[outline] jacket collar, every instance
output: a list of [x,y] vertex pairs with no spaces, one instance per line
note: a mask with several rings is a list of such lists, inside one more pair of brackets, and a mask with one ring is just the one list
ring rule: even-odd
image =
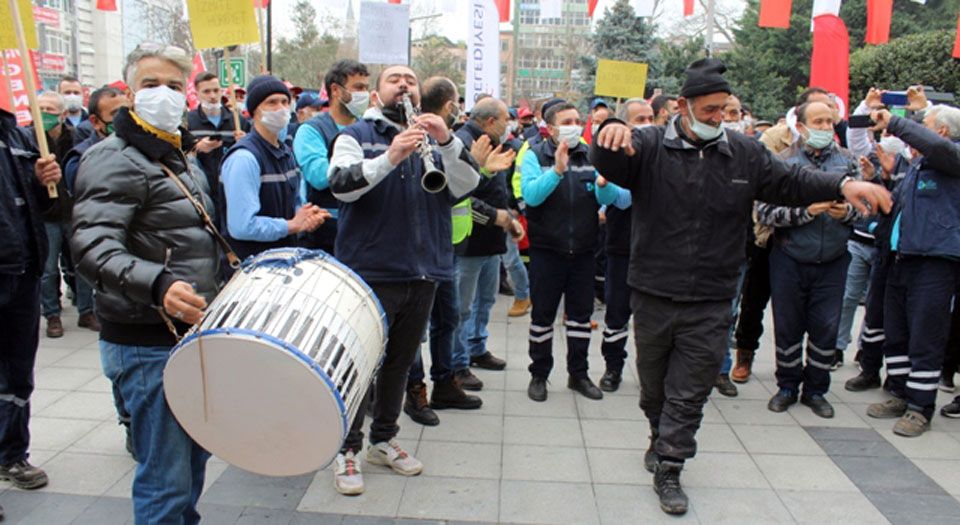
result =
[[[114,118],[115,135],[138,150],[151,160],[158,161],[177,151],[178,147],[185,144],[182,140],[176,145],[170,141],[162,138],[155,132],[165,133],[161,130],[148,129],[143,125],[150,126],[137,117],[135,118],[133,113],[129,108],[121,107]],[[185,131],[181,127],[181,136]]]
[[462,127],[469,133],[471,137],[475,140],[479,139],[485,132],[472,120],[468,120]]
[[694,141],[685,134],[681,127],[681,115],[676,115],[666,126],[663,143],[667,148],[700,151],[713,147],[717,148],[719,152],[729,157],[733,157],[728,138],[727,131],[723,128],[721,135],[716,139],[704,142],[698,142]]
[[392,128],[399,132],[405,128],[400,124],[386,118],[379,107],[371,107],[364,113],[363,118],[365,120],[372,121],[379,134],[384,134],[388,128]]
[[[553,159],[557,148],[559,144],[554,142],[553,138],[544,138],[541,143],[543,148],[543,153],[549,158]],[[582,139],[578,142],[577,146],[569,150],[569,153],[571,157],[577,154],[587,154],[587,147]]]
[[254,126],[248,135],[252,136],[251,140],[257,141],[263,149],[267,151],[276,159],[282,159],[287,156],[289,152],[283,141],[279,141],[279,146],[275,146],[272,144],[259,134],[259,133]]

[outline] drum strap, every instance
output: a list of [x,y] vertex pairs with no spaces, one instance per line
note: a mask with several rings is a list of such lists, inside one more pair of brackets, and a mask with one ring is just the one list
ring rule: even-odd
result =
[[180,190],[197,211],[209,232],[212,234],[226,255],[230,267],[234,269],[239,268],[240,264],[240,259],[232,249],[226,239],[222,236],[209,215],[206,211],[202,203],[197,200],[185,185],[181,179],[162,163],[158,163],[161,168],[174,182]]

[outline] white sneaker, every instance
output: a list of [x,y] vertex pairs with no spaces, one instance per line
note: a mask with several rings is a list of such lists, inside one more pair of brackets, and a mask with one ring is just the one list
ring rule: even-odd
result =
[[392,439],[388,442],[380,442],[368,447],[366,460],[373,464],[388,466],[396,472],[405,476],[415,476],[421,473],[423,469],[423,464],[400,447],[396,439]]
[[364,483],[361,471],[360,462],[355,456],[352,449],[345,454],[338,454],[335,461],[334,478],[335,489],[341,494],[348,495],[358,495],[364,493]]

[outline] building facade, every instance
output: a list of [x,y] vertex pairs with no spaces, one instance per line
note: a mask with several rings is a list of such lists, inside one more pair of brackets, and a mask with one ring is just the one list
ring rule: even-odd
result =
[[[578,85],[580,81],[579,62],[581,56],[589,46],[588,38],[591,30],[591,21],[588,15],[587,0],[564,0],[561,18],[541,18],[540,0],[516,0],[518,4],[519,20],[514,22],[516,49],[506,50],[516,54],[509,64],[516,64],[515,71],[501,75],[513,86],[509,99],[515,104],[555,96],[570,98],[579,98]],[[503,36],[501,38],[501,52],[504,52]]]

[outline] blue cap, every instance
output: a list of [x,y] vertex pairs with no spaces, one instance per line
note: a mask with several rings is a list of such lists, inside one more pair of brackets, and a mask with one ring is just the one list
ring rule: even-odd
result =
[[609,109],[610,106],[608,104],[604,99],[600,98],[596,98],[591,102],[590,107],[591,111],[601,106],[605,107]]
[[508,112],[509,116],[510,119],[514,120],[518,119],[518,116],[516,108],[508,108]]
[[309,107],[318,108],[322,107],[322,102],[318,94],[311,92],[303,92],[298,99],[296,105],[296,110],[300,110]]

